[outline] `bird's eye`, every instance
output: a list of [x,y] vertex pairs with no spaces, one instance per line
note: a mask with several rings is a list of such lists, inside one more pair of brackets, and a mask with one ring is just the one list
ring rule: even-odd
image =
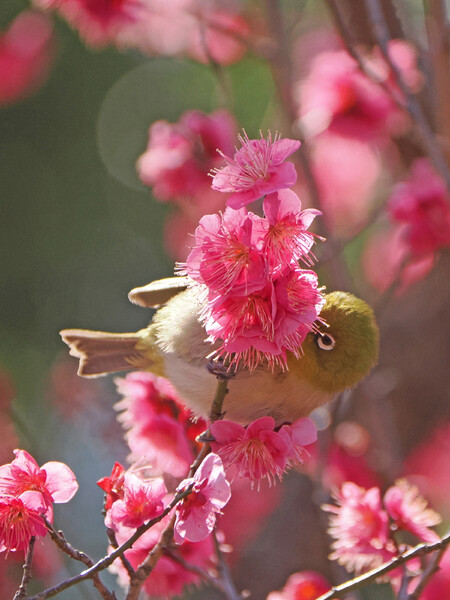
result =
[[321,334],[319,333],[316,337],[316,341],[319,348],[323,350],[333,350],[336,344],[335,340],[331,335],[327,334]]

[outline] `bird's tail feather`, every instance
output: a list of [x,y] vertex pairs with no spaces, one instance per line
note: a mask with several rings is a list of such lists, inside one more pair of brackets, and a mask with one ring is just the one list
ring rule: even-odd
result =
[[78,329],[67,329],[60,332],[62,339],[70,348],[70,355],[79,358],[78,375],[85,377],[97,377],[113,372],[136,369],[144,369],[151,366],[151,361],[141,352],[136,347],[140,338],[134,333],[111,333]]

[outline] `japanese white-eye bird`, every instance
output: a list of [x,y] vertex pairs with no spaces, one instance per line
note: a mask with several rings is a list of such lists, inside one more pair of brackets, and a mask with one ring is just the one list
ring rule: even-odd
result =
[[[322,328],[323,332],[310,332],[302,345],[303,352],[300,358],[288,354],[288,370],[270,369],[264,363],[253,370],[241,368],[229,381],[223,409],[228,419],[245,425],[261,416],[271,415],[279,425],[308,415],[316,408],[332,399],[336,394],[356,385],[377,362],[379,335],[372,309],[362,300],[348,293],[338,291],[327,294],[321,316],[328,326]],[[217,382],[207,368],[213,346],[205,340],[206,334],[199,317],[200,308],[197,294],[187,286],[187,278],[175,277],[156,281],[131,291],[129,297],[132,302],[147,307],[159,307],[148,327],[135,333],[112,333],[75,329],[62,330],[61,336],[70,347],[70,353],[80,359],[78,374],[85,377],[97,377],[112,372],[134,369],[148,370],[171,381],[187,406],[195,415],[206,417],[209,413]]]

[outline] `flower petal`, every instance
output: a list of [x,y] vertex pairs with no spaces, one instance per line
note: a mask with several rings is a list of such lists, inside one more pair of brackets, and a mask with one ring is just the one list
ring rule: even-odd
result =
[[68,466],[63,463],[55,461],[49,461],[41,467],[47,473],[46,486],[52,497],[54,503],[64,503],[69,501],[75,494],[79,487],[74,474]]
[[301,144],[299,140],[285,138],[275,141],[271,146],[271,159],[274,164],[279,164],[285,160],[289,156],[299,149]]

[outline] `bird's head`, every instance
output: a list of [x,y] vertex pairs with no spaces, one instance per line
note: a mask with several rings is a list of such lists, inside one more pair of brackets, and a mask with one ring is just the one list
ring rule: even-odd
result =
[[334,394],[356,385],[371,369],[376,364],[378,357],[379,333],[373,312],[367,303],[351,294],[337,291],[326,295],[326,301],[320,315],[328,325],[321,327],[321,333],[310,333],[302,344],[304,355],[298,360],[291,354],[288,359],[289,370],[300,378],[305,379],[317,389]]

